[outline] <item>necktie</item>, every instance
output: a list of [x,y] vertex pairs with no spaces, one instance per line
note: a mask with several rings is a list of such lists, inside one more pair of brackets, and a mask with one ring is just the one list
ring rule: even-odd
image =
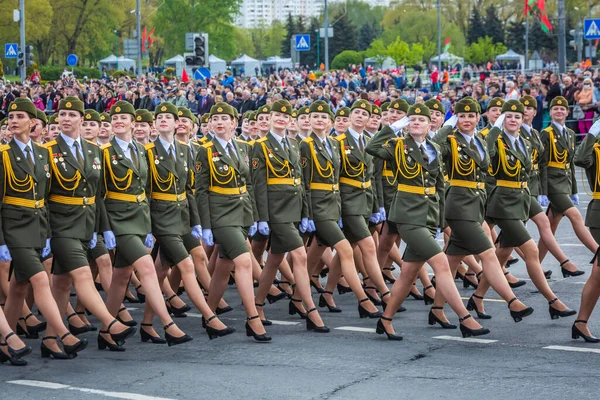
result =
[[289,151],[287,143],[287,139],[284,137],[282,140],[282,145],[283,149],[286,154],[289,154]]
[[322,142],[322,144],[324,148],[330,156],[331,158],[332,154],[332,153],[330,149],[327,145],[327,142],[325,138]]
[[475,138],[471,138],[470,144],[470,148],[475,155],[476,162],[480,160],[480,154],[478,149],[475,143]]
[[26,156],[27,161],[32,169],[34,168],[34,164],[33,159],[31,153],[31,148],[27,145],[24,150],[25,150]]
[[238,166],[238,159],[236,155],[235,149],[232,143],[230,141],[227,146],[227,148],[228,154],[236,166],[237,164]]
[[75,148],[75,153],[76,159],[81,169],[84,169],[85,164],[84,163],[84,159],[80,151],[79,144],[78,140],[77,142],[76,140],[73,145]]
[[359,144],[359,148],[362,154],[363,153],[364,155],[364,144],[363,139],[364,141],[363,135],[360,135],[358,140]]
[[429,163],[429,159],[425,151],[425,145],[423,144],[421,145],[419,145],[420,150],[423,160],[427,163]]
[[129,147],[131,160],[133,164],[136,169],[139,169],[139,162],[134,145],[131,143],[127,146]]
[[169,147],[169,155],[172,161],[175,162],[175,153],[174,146],[172,143]]

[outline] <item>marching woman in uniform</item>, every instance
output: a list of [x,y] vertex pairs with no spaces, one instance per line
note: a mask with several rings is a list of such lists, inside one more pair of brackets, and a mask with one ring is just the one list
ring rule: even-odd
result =
[[[574,160],[575,165],[579,166],[585,169],[589,186],[592,190],[592,200],[588,205],[585,223],[596,242],[600,242],[600,140],[598,139],[600,132],[600,119],[594,123],[585,139],[578,148]],[[593,311],[600,295],[600,272],[598,256],[598,252],[596,252],[592,269],[590,276],[584,287],[582,292],[580,310],[576,320],[572,327],[572,339],[583,338],[586,342],[599,343],[600,339],[592,335],[587,325],[587,322]]]
[[202,145],[198,152],[195,165],[196,177],[196,199],[203,229],[203,242],[210,246],[218,243],[219,257],[212,277],[207,301],[211,309],[215,310],[225,291],[231,272],[235,270],[234,276],[237,289],[247,314],[246,335],[251,336],[258,341],[264,342],[272,340],[266,333],[255,305],[252,272],[252,262],[249,243],[247,239],[250,227],[254,226],[256,210],[252,189],[252,182],[249,161],[251,147],[246,143],[234,140],[235,125],[233,108],[225,103],[216,103],[211,110],[211,120],[216,137]]
[[[406,298],[419,271],[426,262],[433,268],[437,283],[437,293],[441,294],[460,318],[460,329],[463,337],[487,335],[489,330],[481,327],[471,316],[464,306],[454,282],[447,259],[435,238],[436,232],[440,225],[439,198],[443,196],[444,182],[441,166],[441,150],[427,138],[429,130],[430,116],[429,108],[422,104],[415,104],[409,108],[407,116],[382,130],[367,146],[367,152],[391,163],[393,168],[397,173],[397,191],[390,207],[389,224],[395,224],[400,235],[407,244],[405,252],[402,272],[392,288],[392,293],[388,301],[388,305],[377,325],[377,334],[385,334],[391,340],[399,340],[403,338],[395,334],[391,322],[398,308]],[[409,137],[397,137],[396,132],[408,125]],[[440,323],[432,312],[429,316],[429,324]],[[457,328],[454,324],[444,323],[443,328]]]
[[[539,291],[549,302],[549,311],[552,319],[575,315],[576,311],[568,309],[556,296],[549,286],[539,261],[538,248],[526,229],[524,222],[528,219],[531,199],[528,187],[529,178],[532,168],[531,145],[529,141],[521,138],[519,134],[523,121],[524,105],[517,100],[509,100],[502,106],[502,114],[496,121],[486,138],[488,152],[491,159],[489,173],[495,180],[487,205],[487,216],[491,222],[500,228],[499,249],[495,252],[501,265],[507,260],[515,247],[522,251],[528,274]],[[489,286],[484,274],[474,295],[481,302]],[[469,308],[482,309],[473,306],[473,297],[469,301]]]
[[[478,103],[464,98],[455,104],[456,128],[450,130],[440,130],[432,140],[440,146],[442,156],[448,172],[449,182],[445,205],[445,217],[451,229],[451,235],[446,251],[451,270],[454,275],[459,264],[467,255],[477,255],[481,261],[486,277],[494,289],[508,304],[511,316],[517,322],[532,313],[533,309],[526,306],[516,298],[504,276],[491,241],[489,230],[484,224],[485,206],[486,202],[485,179],[490,160],[484,142],[475,134],[476,124],[479,119]],[[443,305],[447,299],[437,290],[433,309],[438,311],[437,318],[443,319]]]
[[[76,339],[66,328],[50,288],[49,278],[41,262],[41,257],[50,254],[49,230],[47,210],[45,203],[50,177],[48,152],[30,139],[30,134],[36,112],[34,104],[28,99],[19,98],[10,104],[8,117],[10,129],[14,136],[10,144],[1,146],[0,169],[0,197],[1,201],[0,236],[0,258],[5,261],[12,261],[10,287],[4,312],[11,327],[15,327],[31,283],[35,300],[39,309],[45,317],[48,324],[60,337],[44,337],[41,346],[42,357],[49,357],[65,359],[75,358],[78,352],[87,347],[87,339]],[[45,344],[45,339],[56,339],[63,343],[64,351],[52,352]]]
[[[552,121],[551,125],[541,131],[541,135],[544,151],[541,155],[539,164],[542,189],[542,206],[549,202],[548,216],[553,234],[564,215],[568,218],[578,239],[592,252],[596,252],[598,245],[590,233],[585,227],[581,214],[575,206],[579,204],[579,199],[577,193],[577,184],[573,162],[575,151],[575,133],[569,129],[565,125],[569,110],[567,100],[561,96],[556,96],[550,104],[550,114]],[[560,266],[563,277],[583,275],[585,271],[566,269],[563,261]],[[542,240],[539,244],[540,260],[543,260],[548,251]]]
[[[164,303],[154,264],[148,250],[153,244],[151,232],[150,210],[145,189],[148,181],[148,167],[143,146],[133,140],[132,134],[134,126],[135,110],[129,102],[119,100],[111,108],[110,115],[114,136],[109,142],[101,147],[103,154],[103,185],[101,192],[104,197],[108,225],[102,230],[111,232],[115,243],[115,263],[106,303],[109,310],[113,315],[118,315],[132,273],[135,269],[145,289],[145,299],[159,317],[170,345],[184,343],[180,338],[187,336],[174,325]],[[140,335],[143,342],[165,343],[166,341],[155,334],[150,320],[141,324]]]

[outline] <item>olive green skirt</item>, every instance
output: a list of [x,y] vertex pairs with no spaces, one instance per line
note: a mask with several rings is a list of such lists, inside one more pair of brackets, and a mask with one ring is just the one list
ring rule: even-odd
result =
[[436,255],[442,253],[442,249],[435,238],[437,229],[433,228],[406,224],[397,224],[398,231],[403,240],[406,244],[406,248],[402,258],[405,262],[424,262],[430,259]]
[[214,242],[219,245],[219,257],[233,260],[239,256],[250,251],[246,241],[248,233],[248,229],[243,227],[233,226],[228,227],[212,228]]
[[161,235],[156,237],[159,247],[159,252],[162,265],[171,267],[177,265],[189,256],[189,254],[184,245],[182,237],[178,235]]
[[137,235],[120,235],[116,237],[116,246],[114,268],[122,268],[130,266],[139,259],[149,254],[148,250],[144,243],[145,237]]
[[53,258],[52,273],[56,275],[62,275],[73,271],[79,268],[89,266],[88,255],[89,245],[89,241],[82,241],[78,239],[70,238],[51,238],[51,246],[54,257]]
[[87,253],[88,255],[88,259],[91,260],[95,260],[104,255],[108,254],[108,251],[105,244],[102,234],[98,234],[97,237],[97,242],[96,246],[92,249],[88,249]]
[[327,220],[325,221],[315,221],[316,234],[315,234],[319,245],[330,247],[334,246],[341,241],[346,239],[341,229],[336,221]]
[[519,247],[532,239],[528,232],[523,221],[512,219],[501,219],[497,218],[493,220],[497,226],[502,230],[498,238],[498,242],[501,248],[508,248]]
[[10,266],[9,278],[14,276],[17,282],[25,282],[37,274],[45,271],[41,262],[41,253],[40,249],[26,248],[9,248],[12,259]]
[[202,246],[201,245],[201,243],[200,239],[197,239],[192,236],[191,232],[184,235],[182,237],[185,247],[189,254],[194,248]]
[[563,214],[570,208],[575,207],[570,198],[567,194],[549,194],[548,196],[550,203],[548,209],[552,209],[553,213]]
[[350,216],[342,216],[343,229],[342,230],[346,238],[351,244],[355,243],[372,235],[369,229],[369,224],[368,220],[362,216],[358,215],[354,215]]
[[451,255],[475,255],[480,254],[494,246],[492,244],[486,235],[481,224],[481,223],[475,221],[453,220],[448,220],[448,223],[451,229],[450,239],[446,250],[446,254]]
[[270,230],[270,251],[274,254],[279,254],[288,252],[304,246],[304,242],[295,223],[289,222],[291,223],[285,223],[269,224]]

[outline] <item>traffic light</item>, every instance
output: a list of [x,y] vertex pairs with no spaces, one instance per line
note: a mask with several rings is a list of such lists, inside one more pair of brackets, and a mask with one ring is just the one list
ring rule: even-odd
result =
[[185,59],[186,65],[201,66],[206,66],[208,59],[208,34],[202,33],[198,34],[195,34],[193,38],[194,48],[192,54],[188,54]]
[[31,67],[34,63],[33,58],[34,56],[33,51],[34,47],[32,46],[26,46],[25,51],[25,57],[26,65],[27,67]]
[[25,62],[25,55],[21,48],[18,54],[17,60],[17,64],[20,68]]

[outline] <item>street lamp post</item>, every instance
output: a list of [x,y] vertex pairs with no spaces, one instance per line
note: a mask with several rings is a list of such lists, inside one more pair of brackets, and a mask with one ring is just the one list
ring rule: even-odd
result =
[[115,47],[116,65],[116,70],[120,69],[119,68],[118,59],[119,55],[118,36],[118,32],[115,28],[113,31],[115,35]]
[[325,71],[329,71],[329,55],[328,38],[329,29],[328,6],[328,0],[324,0],[324,29],[325,33],[324,38],[324,59]]
[[136,8],[137,30],[137,50],[138,48],[137,55],[138,55],[137,60],[137,77],[140,78],[142,74],[142,49],[141,26],[141,11],[140,0],[136,0]]
[[525,52],[524,63],[525,63],[524,67],[524,71],[527,71],[529,68],[529,11],[527,11],[526,16],[526,21],[525,25],[526,29],[525,34]]
[[437,14],[438,19],[437,24],[438,22],[437,42],[438,41],[437,45],[438,49],[438,76],[441,76],[441,0],[437,0],[438,16]]

